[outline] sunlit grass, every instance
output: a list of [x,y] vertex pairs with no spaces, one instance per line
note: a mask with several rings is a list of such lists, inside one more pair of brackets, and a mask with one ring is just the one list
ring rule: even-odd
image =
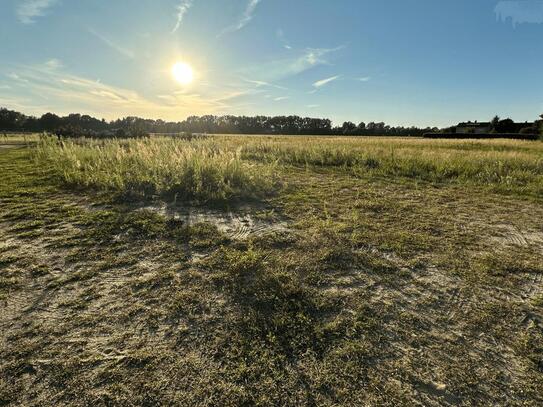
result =
[[42,138],[38,145],[37,159],[50,161],[50,165],[67,184],[143,196],[172,195],[179,199],[205,201],[222,201],[266,196],[273,192],[281,170],[287,166],[336,168],[356,176],[372,176],[440,183],[470,184],[488,187],[495,191],[539,196],[543,195],[543,142],[508,140],[436,140],[401,138],[329,137],[215,136],[203,139],[187,140],[163,137],[134,140],[97,140],[85,139],[67,140],[60,143],[50,137]]
[[206,140],[190,141],[167,138],[161,138],[130,140],[94,140],[88,139],[68,140],[58,143],[54,138],[44,138],[38,144],[36,156],[37,160],[47,160],[49,164],[67,185],[98,188],[97,189],[144,197],[167,196],[180,200],[219,201],[259,197],[272,192],[274,188],[271,165],[263,165],[242,161],[240,149],[225,148],[221,144]]
[[357,175],[367,174],[388,177],[407,178],[433,182],[446,182],[471,183],[490,186],[498,190],[534,194],[543,194],[543,143],[537,142],[509,140],[434,140],[399,138],[307,138],[271,138],[264,141],[251,141],[244,146],[243,155],[247,159],[296,165],[330,167],[339,167]]

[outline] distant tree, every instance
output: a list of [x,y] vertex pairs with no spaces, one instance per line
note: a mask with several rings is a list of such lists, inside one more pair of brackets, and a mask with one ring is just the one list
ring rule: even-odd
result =
[[354,134],[357,128],[357,127],[353,122],[347,121],[349,122],[344,122],[342,126],[342,133],[346,135],[353,134]]
[[498,126],[500,121],[500,119],[498,115],[497,115],[491,120],[490,124],[493,131],[497,131]]
[[13,131],[17,131],[22,129],[26,120],[25,116],[18,112],[2,108],[0,111],[0,127],[2,130]]
[[53,132],[63,125],[62,121],[60,117],[55,114],[51,113],[47,113],[43,115],[42,115],[39,121],[42,130]]
[[497,125],[496,127],[496,131],[500,133],[514,133],[516,129],[515,123],[512,119],[508,118],[509,119],[500,120]]

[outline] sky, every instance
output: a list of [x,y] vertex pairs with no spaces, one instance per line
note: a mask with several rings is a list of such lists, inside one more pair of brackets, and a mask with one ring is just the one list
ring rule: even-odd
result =
[[[51,111],[58,114],[83,113],[108,120],[130,115],[177,121],[192,115],[214,114],[255,115],[296,115],[331,118],[336,125],[346,121],[385,122],[392,125],[444,126],[467,120],[490,120],[495,114],[520,121],[533,120],[543,112],[543,0],[109,0],[0,0],[0,106],[36,115]],[[178,60],[189,64],[194,72],[194,81],[187,86],[176,82],[170,69]]]

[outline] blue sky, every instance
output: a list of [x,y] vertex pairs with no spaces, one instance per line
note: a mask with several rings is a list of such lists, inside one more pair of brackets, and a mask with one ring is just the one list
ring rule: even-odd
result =
[[[489,119],[496,114],[522,121],[535,119],[543,110],[543,0],[535,0],[97,0],[3,0],[0,4],[0,105],[32,114],[81,112],[108,119],[129,115],[180,121],[190,114],[262,114],[271,115],[294,114],[331,118],[336,124],[345,121],[383,121],[390,124],[443,126],[460,121]],[[195,80],[187,87],[174,82],[169,68],[177,61],[184,61],[194,68]]]

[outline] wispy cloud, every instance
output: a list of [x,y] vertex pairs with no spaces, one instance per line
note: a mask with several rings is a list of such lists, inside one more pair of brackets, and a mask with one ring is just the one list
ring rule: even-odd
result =
[[256,87],[270,87],[278,89],[286,90],[287,88],[282,86],[271,83],[264,81],[258,80],[242,79],[246,82],[256,85]]
[[285,49],[291,50],[292,48],[288,41],[287,41],[284,33],[282,29],[278,29],[276,33],[277,37],[282,44]]
[[218,102],[222,102],[238,98],[239,97],[251,94],[252,92],[249,90],[233,90],[221,96],[217,97],[214,98],[213,101]]
[[508,0],[506,1],[499,1],[496,6],[494,11],[498,20],[505,22],[510,19],[514,28],[519,24],[529,23],[536,24],[543,23],[543,0]]
[[371,77],[367,76],[365,77],[361,77],[357,78],[358,81],[363,82],[369,82],[371,79]]
[[178,30],[181,25],[182,22],[185,15],[192,6],[193,4],[193,0],[180,0],[179,4],[176,7],[176,23],[174,27],[171,32],[174,33]]
[[91,34],[100,40],[106,45],[114,50],[120,54],[130,59],[134,59],[136,57],[135,56],[134,52],[119,45],[114,42],[100,33],[91,28],[88,29],[88,30],[90,34]]
[[40,17],[45,15],[47,10],[58,2],[58,0],[21,0],[16,10],[17,16],[20,22],[24,24],[30,24],[34,23],[36,18]]
[[282,97],[277,97],[272,100],[276,101],[280,101],[289,99],[291,97],[285,96],[280,96]]
[[231,26],[226,28],[219,36],[219,37],[227,33],[234,32],[240,30],[244,27],[253,19],[255,11],[257,6],[262,0],[249,0],[249,1],[241,17],[237,23]]
[[285,58],[271,61],[260,65],[244,69],[242,73],[247,76],[257,77],[268,82],[276,81],[293,76],[297,75],[317,66],[329,64],[328,55],[344,48],[344,46],[340,46],[335,48],[307,48],[296,53],[298,54],[289,58]]
[[288,68],[294,74],[300,73],[305,71],[308,69],[318,65],[328,64],[329,63],[325,57],[329,53],[337,51],[344,48],[343,46],[333,48],[309,48],[305,50],[302,55],[291,63]]
[[313,87],[318,88],[322,87],[323,86],[340,78],[340,75],[336,75],[336,76],[331,77],[317,81],[314,84],[313,82]]
[[312,104],[305,106],[310,109],[312,109],[320,107],[320,105],[316,104]]
[[25,83],[29,81],[25,79],[20,76],[16,73],[12,72],[12,73],[7,74],[7,77],[12,80],[18,82],[20,82]]

